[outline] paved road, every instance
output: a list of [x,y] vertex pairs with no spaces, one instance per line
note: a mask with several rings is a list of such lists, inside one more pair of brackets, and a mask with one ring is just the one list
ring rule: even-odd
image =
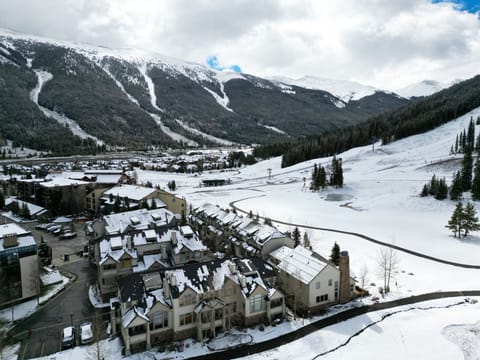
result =
[[[56,352],[60,350],[61,334],[63,327],[70,325],[72,315],[73,324],[78,328],[80,322],[91,318],[95,312],[88,299],[88,284],[95,281],[95,269],[91,267],[87,259],[84,259],[61,266],[60,270],[68,271],[76,276],[76,280],[62,292],[43,306],[37,312],[14,328],[9,335],[23,340],[19,354],[19,359],[28,359],[47,355]],[[28,335],[30,329],[30,337]]]
[[319,320],[295,331],[270,340],[255,344],[241,346],[236,348],[191,358],[197,360],[217,360],[232,359],[246,356],[277,348],[326,327],[334,324],[369,312],[393,308],[400,306],[413,304],[429,300],[453,297],[459,297],[480,296],[480,290],[476,291],[460,291],[437,293],[432,293],[395,300],[393,301],[364,306],[350,309],[327,318]]

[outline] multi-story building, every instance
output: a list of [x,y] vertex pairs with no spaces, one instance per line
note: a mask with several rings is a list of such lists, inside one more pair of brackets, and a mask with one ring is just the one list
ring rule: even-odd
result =
[[98,285],[103,299],[107,300],[115,293],[118,280],[122,277],[133,273],[169,267],[204,260],[204,254],[207,249],[199,239],[190,226],[177,226],[177,220],[173,213],[165,209],[150,210],[142,209],[136,211],[107,215],[100,224],[99,232],[104,236],[95,244],[95,260],[98,270]]
[[110,188],[101,194],[101,205],[105,207],[105,211],[108,213],[112,211],[116,203],[121,207],[127,209],[136,209],[145,205],[151,208],[161,208],[165,207],[174,213],[186,215],[186,200],[160,189],[133,185],[124,184]]
[[271,253],[271,261],[278,270],[278,285],[286,294],[287,298],[287,302],[295,311],[306,314],[309,310],[312,313],[334,303],[343,303],[348,301],[353,297],[354,291],[355,280],[350,277],[348,256],[348,252],[342,252],[340,258],[340,266],[338,267],[320,255],[302,246],[298,246],[293,249],[286,247],[282,247]]
[[30,232],[15,224],[5,224],[0,226],[0,306],[20,301],[37,296],[39,289],[39,267],[37,253],[37,246],[34,238]]
[[178,268],[143,274],[136,273],[119,280],[118,298],[111,300],[111,312],[113,331],[121,333],[125,346],[125,354],[146,349],[163,342],[193,337],[201,341],[207,338],[215,337],[218,333],[230,329],[233,325],[248,326],[272,321],[285,315],[285,303],[283,293],[275,287],[276,272],[260,258],[250,258],[244,259],[235,258],[223,260],[218,259],[202,263],[191,264]]
[[271,252],[283,246],[294,248],[294,242],[290,237],[271,225],[263,224],[253,218],[240,216],[231,211],[224,210],[213,204],[207,204],[194,209],[189,217],[190,223],[199,233],[202,238],[214,250],[219,250],[235,256],[245,257],[246,256],[259,256],[266,259]]

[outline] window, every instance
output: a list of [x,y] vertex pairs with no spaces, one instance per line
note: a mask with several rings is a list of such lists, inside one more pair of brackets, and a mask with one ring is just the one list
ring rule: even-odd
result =
[[132,336],[145,333],[145,326],[143,325],[137,325],[139,326],[131,327],[128,331],[130,336]]
[[105,271],[107,270],[111,270],[116,269],[116,264],[107,264],[103,266],[103,270]]
[[180,326],[184,326],[190,324],[192,324],[194,320],[193,314],[191,313],[186,314],[180,315],[179,320],[180,318]]
[[326,295],[317,296],[316,298],[316,302],[318,303],[328,301],[328,294],[324,294]]
[[215,320],[219,320],[223,318],[223,309],[216,309],[215,312]]
[[282,299],[283,298],[277,298],[279,299],[274,299],[270,301],[270,306],[271,308],[275,308],[281,306],[283,302]]
[[320,282],[316,282],[316,283],[315,287],[316,285],[316,289],[320,289]]
[[251,313],[260,311],[265,310],[265,296],[263,295],[255,295],[250,301],[250,311]]
[[181,306],[185,306],[193,304],[196,302],[196,298],[195,294],[189,293],[190,294],[185,294],[180,297],[179,301],[179,305]]
[[330,279],[328,281],[328,286],[332,286],[333,285],[333,281],[334,280]]
[[164,328],[168,327],[168,312],[164,311],[156,312],[153,316],[152,321],[150,324],[150,329],[152,330],[157,329]]

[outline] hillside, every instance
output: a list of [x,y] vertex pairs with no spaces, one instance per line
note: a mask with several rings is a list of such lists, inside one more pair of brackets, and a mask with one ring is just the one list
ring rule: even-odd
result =
[[[264,79],[252,75],[213,71],[204,66],[132,49],[119,50],[60,42],[17,34],[5,30],[0,32],[0,80],[2,84],[0,99],[0,121],[2,125],[0,136],[16,143],[40,150],[61,153],[89,152],[113,148],[144,149],[154,147],[178,147],[185,144],[197,145],[227,142],[265,144],[314,133],[320,133],[356,124],[370,117],[400,107],[408,101],[392,93],[373,90],[358,92],[356,96],[345,97],[329,85],[327,90]],[[345,91],[347,85],[342,84],[341,88]],[[63,146],[64,141],[72,146]],[[360,85],[351,83],[354,88]]]

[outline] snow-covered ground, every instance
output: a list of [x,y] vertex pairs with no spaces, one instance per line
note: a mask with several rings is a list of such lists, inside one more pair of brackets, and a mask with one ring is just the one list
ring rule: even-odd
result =
[[[460,166],[461,155],[450,155],[449,151],[457,133],[466,128],[471,116],[475,118],[480,115],[480,108],[471,113],[423,135],[418,135],[384,146],[377,144],[374,149],[370,146],[353,149],[342,154],[345,183],[344,188],[315,193],[308,191],[309,180],[313,164],[329,165],[331,158],[313,160],[284,169],[280,167],[280,158],[271,159],[239,170],[207,172],[200,175],[170,173],[136,170],[139,182],[150,181],[163,187],[171,180],[175,180],[178,194],[185,197],[193,206],[209,202],[225,207],[234,201],[241,209],[279,220],[300,224],[356,232],[445,260],[480,265],[479,247],[480,239],[477,233],[463,239],[454,239],[445,227],[456,204],[450,200],[438,201],[432,198],[420,198],[418,194],[434,173],[450,180],[453,170]],[[337,349],[321,358],[349,359],[353,357],[359,360],[377,358],[400,359],[411,358],[434,359],[479,359],[480,305],[473,302],[465,303],[463,298],[449,298],[370,313],[326,328],[280,348],[250,357],[248,359],[268,359],[305,358],[313,358],[322,353]],[[480,270],[468,269],[442,264],[397,251],[399,265],[392,281],[392,291],[382,301],[435,291],[466,290],[480,290]],[[313,248],[327,257],[335,241],[349,253],[352,273],[358,277],[363,268],[367,269],[366,287],[376,297],[381,282],[376,263],[381,246],[351,235],[300,228],[309,233]],[[159,357],[185,358],[209,352],[207,346],[188,340],[182,353],[147,352],[129,357],[136,360]],[[267,327],[263,333],[258,330],[246,332],[257,342],[295,329],[304,324],[301,320],[296,322],[286,322],[274,328]],[[55,355],[55,359],[94,358],[94,347],[79,347]],[[120,344],[115,340],[101,343],[106,358],[116,358],[120,353]],[[232,185],[213,188],[198,187],[202,179],[231,179]],[[293,230],[287,226],[280,226],[284,230]],[[364,328],[366,329],[348,341],[355,334]],[[239,341],[247,341],[247,335]]]
[[[331,189],[318,193],[311,193],[308,188],[313,163],[329,165],[331,158],[318,159],[281,169],[279,157],[237,171],[209,173],[196,176],[138,171],[139,181],[149,180],[162,186],[174,179],[178,187],[177,191],[195,206],[210,202],[226,207],[235,200],[238,208],[275,219],[299,224],[357,232],[387,242],[445,260],[476,265],[480,265],[479,247],[480,239],[478,233],[462,239],[454,238],[445,227],[456,204],[449,200],[442,201],[418,197],[422,187],[433,175],[444,176],[450,181],[454,170],[460,167],[461,155],[450,155],[450,149],[458,133],[466,128],[471,117],[480,116],[480,108],[425,134],[413,136],[385,146],[369,146],[352,149],[340,155],[343,160],[345,186],[341,189]],[[425,359],[463,359],[462,350],[456,345],[447,341],[441,333],[448,325],[463,324],[467,327],[479,321],[478,312],[471,306],[406,313],[390,318],[379,332],[376,326],[367,332],[376,338],[374,342],[359,335],[357,345],[350,344],[333,355],[348,358],[360,351],[361,358],[390,358],[391,349],[399,349],[399,360],[410,354],[419,359],[418,344],[428,333],[433,345],[421,356]],[[388,299],[436,291],[480,289],[479,270],[460,268],[435,262],[397,251],[399,264]],[[371,293],[376,294],[381,283],[376,263],[381,247],[357,237],[324,231],[301,229],[310,233],[313,249],[327,257],[335,241],[344,250],[349,250],[352,273],[359,276],[363,267],[367,269],[366,285]],[[198,188],[200,180],[211,178],[230,178],[233,184],[219,188]],[[348,335],[356,332],[354,324],[366,319],[356,319],[330,331]],[[336,342],[324,336],[326,329],[310,336],[327,349]],[[306,339],[296,350],[308,348]],[[434,351],[449,343],[448,351]],[[456,342],[465,340],[461,330]],[[278,358],[285,351],[278,351],[272,358]],[[478,359],[478,353],[464,359]],[[423,329],[423,335],[416,331],[415,326]],[[398,335],[398,328],[409,329],[402,331],[402,335]],[[273,173],[268,178],[268,168]],[[431,339],[430,333],[438,337]],[[333,198],[341,201],[328,201]],[[288,231],[287,226],[280,227]]]

